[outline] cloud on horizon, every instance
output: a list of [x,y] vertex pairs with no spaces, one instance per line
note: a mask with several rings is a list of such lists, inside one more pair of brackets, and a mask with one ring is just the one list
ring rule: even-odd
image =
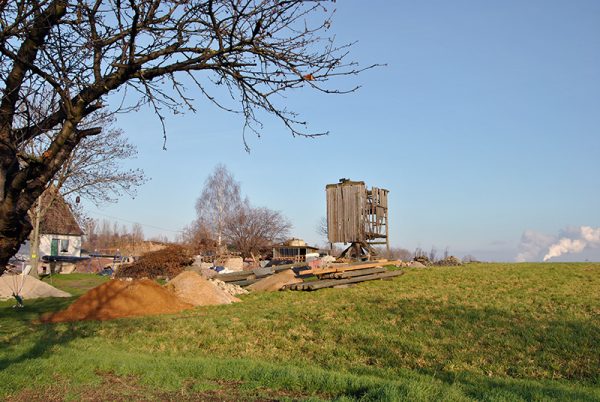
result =
[[580,227],[568,227],[561,230],[557,236],[550,235],[532,230],[526,230],[522,235],[518,250],[519,251],[515,259],[517,262],[536,261],[545,261],[562,256],[566,254],[579,254],[585,250],[594,249],[600,249],[600,228],[593,228],[589,226],[582,226]]
[[557,236],[548,235],[543,233],[532,230],[527,230],[523,232],[518,248],[518,253],[515,259],[518,262],[542,261],[543,256],[550,246],[557,240]]

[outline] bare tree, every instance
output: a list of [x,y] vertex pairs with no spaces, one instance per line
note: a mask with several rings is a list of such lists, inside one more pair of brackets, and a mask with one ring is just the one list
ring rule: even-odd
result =
[[[81,123],[86,117],[100,110],[110,112],[133,110],[144,104],[152,106],[164,126],[164,111],[194,110],[192,95],[184,92],[192,83],[198,93],[225,109],[242,114],[246,128],[257,133],[261,126],[256,115],[262,110],[277,117],[295,135],[315,136],[321,133],[304,132],[305,123],[292,111],[286,109],[286,101],[278,95],[304,86],[327,93],[351,92],[357,88],[339,90],[327,85],[331,77],[356,74],[362,70],[346,59],[349,45],[337,46],[327,33],[331,25],[330,15],[321,1],[231,0],[147,0],[125,1],[95,0],[15,0],[0,2],[0,78],[3,84],[0,105],[0,270],[27,237],[32,227],[26,213],[83,139],[101,133],[101,127],[82,128]],[[20,154],[23,144],[51,131],[52,137],[40,158]],[[110,93],[129,94],[126,102],[109,109],[105,102]],[[218,86],[225,89],[234,101],[228,104],[218,98]],[[31,111],[41,104],[49,104],[48,113],[38,117]]]
[[224,228],[227,220],[232,213],[240,208],[242,204],[240,192],[240,186],[233,176],[223,164],[218,164],[211,175],[206,179],[203,190],[196,203],[196,207],[199,223],[210,229],[217,242],[217,247],[221,247]]
[[[31,248],[32,275],[37,277],[37,268],[39,260],[39,225],[52,206],[56,197],[62,197],[67,200],[81,226],[85,226],[85,220],[89,219],[79,204],[79,196],[85,197],[97,205],[106,202],[114,202],[124,191],[134,197],[136,187],[144,183],[146,179],[143,172],[139,169],[123,170],[120,164],[123,160],[133,158],[137,152],[135,146],[129,143],[121,131],[112,127],[113,116],[100,113],[94,113],[82,121],[82,126],[88,126],[92,124],[98,124],[107,129],[96,136],[84,138],[73,150],[70,156],[55,175],[41,197],[38,198],[30,212],[33,229],[30,236]],[[43,157],[43,153],[55,133],[49,131],[41,135],[33,138],[22,146],[21,155],[28,159],[39,158]],[[36,115],[43,115],[45,110],[43,106],[35,110]],[[44,205],[40,204],[44,199]]]
[[105,219],[101,223],[93,219],[91,219],[86,222],[86,238],[83,246],[95,251],[113,252],[117,249],[124,250],[129,253],[136,253],[144,241],[144,235],[141,223],[133,223],[130,228],[123,223],[120,228],[117,222],[111,222]]
[[321,236],[322,236],[326,239],[328,239],[328,233],[327,218],[323,216],[324,217],[321,217],[317,224],[316,228],[316,232]]
[[291,223],[280,212],[263,207],[258,208],[250,206],[248,202],[245,202],[242,207],[236,210],[227,220],[224,229],[224,236],[228,243],[231,245],[245,257],[256,257],[256,255],[270,247],[274,244],[282,241],[289,237],[289,232],[291,228]]
[[197,219],[184,228],[180,236],[179,242],[187,246],[194,254],[209,252],[216,252],[216,242],[213,238],[211,232],[206,223],[199,219]]
[[[71,153],[54,176],[51,182],[59,191],[62,196],[69,200],[74,195],[83,197],[98,205],[108,202],[114,202],[124,193],[133,197],[136,193],[136,188],[144,183],[147,179],[141,169],[124,169],[122,165],[123,161],[136,158],[137,148],[127,140],[122,130],[114,127],[115,117],[105,111],[99,111],[91,114],[83,119],[80,125],[83,129],[97,126],[102,128],[102,132],[97,135],[83,138],[73,149]],[[20,154],[24,159],[30,160],[43,157],[43,153],[47,150],[56,134],[56,129],[48,131],[25,142],[21,145]],[[39,120],[49,112],[48,104],[35,107],[31,106],[29,112],[32,116],[27,117]],[[27,121],[23,121],[23,116],[18,116],[21,125],[26,125]]]
[[433,263],[436,261],[437,261],[437,253],[438,251],[436,247],[434,246],[432,246],[428,256],[430,261]]
[[144,241],[144,235],[142,226],[138,223],[134,223],[132,226],[131,234],[132,240],[135,243],[140,243]]
[[118,129],[110,129],[95,136],[85,138],[74,150],[70,157],[55,176],[55,181],[63,196],[68,198],[75,194],[84,197],[97,205],[108,202],[115,202],[121,195],[127,194],[133,198],[137,188],[148,180],[141,169],[123,169],[121,163],[126,160],[135,158],[137,151],[136,147],[125,138],[122,131]]

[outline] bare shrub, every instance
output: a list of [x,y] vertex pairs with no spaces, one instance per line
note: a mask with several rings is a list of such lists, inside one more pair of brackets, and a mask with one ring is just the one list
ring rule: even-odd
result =
[[125,265],[119,268],[115,276],[121,278],[129,277],[138,279],[141,278],[153,278],[164,277],[171,278],[177,275],[183,271],[185,267],[191,265],[193,261],[190,251],[185,247],[178,245],[169,245],[167,248],[160,250],[147,253],[137,261],[131,264]]

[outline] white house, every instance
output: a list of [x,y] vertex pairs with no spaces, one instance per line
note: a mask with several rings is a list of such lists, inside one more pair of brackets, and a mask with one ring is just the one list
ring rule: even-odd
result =
[[[70,208],[63,198],[56,189],[50,188],[41,196],[41,209],[46,211],[41,218],[40,223],[40,239],[39,254],[40,258],[44,256],[57,256],[80,257],[83,232],[77,222]],[[27,241],[18,252],[22,255],[30,256],[30,245]]]

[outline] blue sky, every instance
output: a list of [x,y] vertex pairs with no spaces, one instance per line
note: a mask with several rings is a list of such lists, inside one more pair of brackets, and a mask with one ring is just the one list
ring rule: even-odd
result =
[[[486,260],[515,260],[524,231],[557,236],[567,227],[600,227],[600,1],[495,1],[449,1],[349,1],[337,2],[332,31],[341,43],[357,40],[350,57],[364,65],[386,62],[387,66],[367,71],[352,81],[363,86],[357,93],[341,96],[327,96],[306,91],[288,94],[287,105],[302,114],[314,131],[329,130],[331,135],[317,139],[294,138],[275,120],[267,117],[262,138],[249,137],[251,152],[245,153],[241,132],[243,123],[238,117],[218,110],[195,94],[199,112],[169,117],[167,151],[162,151],[162,133],[158,119],[148,110],[119,116],[119,125],[139,148],[139,157],[128,165],[143,168],[151,180],[140,189],[135,199],[122,198],[118,204],[89,208],[90,216],[102,219],[106,215],[145,224],[146,235],[173,234],[195,218],[194,204],[206,177],[217,163],[224,163],[241,183],[243,192],[254,204],[280,210],[294,223],[293,234],[315,244],[323,242],[314,228],[325,213],[325,185],[346,177],[390,190],[390,224],[392,245],[408,248],[437,246],[461,257],[467,253]],[[578,257],[600,260],[600,251],[592,247]],[[350,81],[339,81],[340,85],[351,85]]]

